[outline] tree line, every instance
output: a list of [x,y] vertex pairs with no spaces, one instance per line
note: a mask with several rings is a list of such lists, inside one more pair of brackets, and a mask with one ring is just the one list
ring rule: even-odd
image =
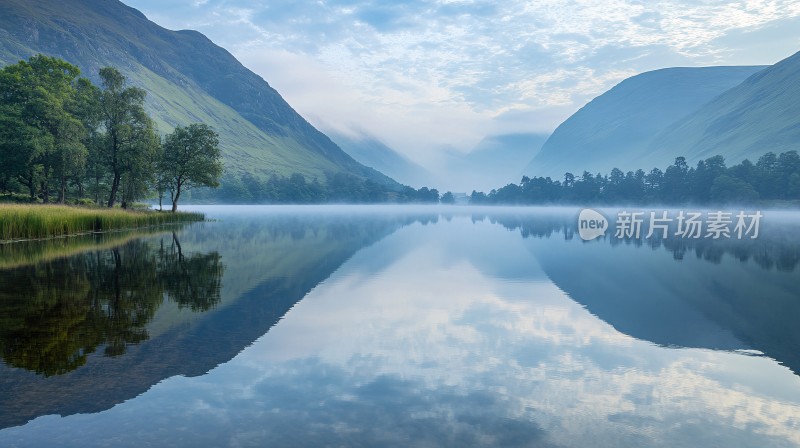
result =
[[44,203],[91,202],[101,206],[129,208],[135,201],[158,195],[159,203],[168,192],[175,212],[182,192],[200,186],[217,187],[222,171],[221,156],[217,134],[206,124],[192,124],[186,127],[178,127],[162,139],[156,129],[154,122],[144,109],[145,90],[130,85],[117,68],[107,67],[99,69],[100,87],[83,77],[77,67],[57,58],[37,54],[29,59],[0,69],[0,192],[8,194],[25,194],[30,201],[40,201]]
[[664,170],[654,168],[646,173],[642,169],[625,172],[615,168],[607,175],[584,172],[580,177],[567,172],[562,180],[554,180],[549,177],[532,177],[524,176],[519,184],[509,184],[501,188],[492,190],[488,193],[473,191],[470,197],[471,204],[558,204],[565,203],[602,204],[629,203],[644,204],[648,203],[671,204],[752,203],[759,201],[788,201],[800,199],[800,156],[793,150],[777,155],[771,152],[760,157],[755,164],[747,159],[738,164],[727,167],[723,156],[718,155],[699,161],[695,167],[690,167],[684,157],[677,157],[674,163]]
[[207,189],[198,189],[192,192],[192,201],[254,204],[308,204],[331,203],[354,203],[358,204],[377,203],[438,203],[440,198],[438,190],[425,187],[415,189],[409,186],[403,186],[398,189],[368,179],[364,179],[350,174],[340,173],[326,173],[324,184],[316,178],[308,179],[300,173],[294,173],[286,178],[275,175],[262,179],[250,173],[245,173],[240,176],[227,172],[222,178],[220,188],[215,190]]

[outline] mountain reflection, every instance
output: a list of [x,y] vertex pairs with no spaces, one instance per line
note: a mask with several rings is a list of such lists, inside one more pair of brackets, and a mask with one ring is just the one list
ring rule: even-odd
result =
[[[325,280],[355,253],[410,223],[436,223],[438,214],[389,214],[368,217],[345,214],[299,214],[274,212],[249,215],[246,206],[231,214],[216,215],[220,220],[170,234],[133,240],[115,248],[109,248],[0,271],[0,344],[5,365],[0,364],[0,428],[18,425],[41,415],[99,412],[137,396],[164,379],[177,375],[198,376],[229,360],[266,333],[311,290]],[[8,265],[18,266],[9,258]]]
[[158,244],[143,240],[134,240],[117,247],[0,271],[0,354],[8,365],[33,371],[46,376],[65,374],[85,364],[88,355],[101,348],[104,356],[118,356],[124,354],[128,346],[147,340],[149,335],[146,327],[166,298],[195,311],[206,311],[220,301],[220,284],[224,268],[219,253],[183,255],[178,237],[173,233],[171,237],[159,239]]
[[[730,238],[715,239],[707,238],[644,238],[644,231],[641,238],[613,238],[614,222],[610,223],[611,229],[604,238],[610,246],[629,245],[657,249],[662,248],[670,252],[675,260],[679,261],[691,256],[717,264],[727,255],[742,262],[753,261],[759,268],[790,272],[794,271],[800,263],[800,242],[796,237],[799,228],[797,224],[787,219],[778,218],[763,224],[760,236],[755,239],[746,238],[742,239]],[[541,214],[537,216],[513,214],[472,214],[473,222],[485,220],[501,225],[510,230],[519,230],[522,238],[548,238],[558,232],[567,240],[577,239],[576,228],[576,215],[560,213],[551,215]]]
[[796,323],[800,310],[800,271],[797,266],[800,255],[800,245],[797,239],[798,223],[778,218],[765,222],[758,239],[619,239],[609,235],[597,241],[582,242],[575,233],[575,223],[572,216],[503,216],[490,216],[489,221],[520,232],[550,280],[590,312],[625,334],[667,347],[692,347],[728,350],[756,350],[779,361],[796,373],[800,373],[800,328]]

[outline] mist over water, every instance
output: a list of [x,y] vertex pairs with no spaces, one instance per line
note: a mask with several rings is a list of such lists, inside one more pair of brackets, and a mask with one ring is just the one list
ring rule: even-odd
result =
[[[210,291],[183,287],[172,294],[150,290],[144,302],[130,302],[151,304],[138,329],[148,337],[125,341],[123,350],[107,351],[113,344],[70,339],[63,346],[86,355],[84,364],[53,372],[15,362],[8,322],[0,326],[4,365],[0,368],[0,446],[160,446],[299,446],[338,445],[399,446],[800,446],[800,371],[798,318],[800,314],[799,213],[765,211],[758,239],[616,239],[611,232],[591,242],[577,236],[579,208],[530,208],[402,206],[194,206],[212,221],[63,259],[0,271],[3,292],[24,280],[37,305],[28,320],[46,310],[52,322],[88,322],[75,310],[59,315],[59,297],[111,299],[89,260],[113,260],[117,250],[124,270],[164,277],[188,272],[188,260],[215,260],[211,271],[193,261],[197,273],[183,276],[214,285],[214,275],[222,276],[209,301],[176,301],[177,291]],[[26,272],[44,273],[53,262],[87,281],[83,284],[33,280]],[[13,295],[3,294],[0,306],[20,306]],[[17,345],[33,335],[13,333]],[[600,209],[612,221],[618,209]],[[32,347],[48,346],[45,334]]]

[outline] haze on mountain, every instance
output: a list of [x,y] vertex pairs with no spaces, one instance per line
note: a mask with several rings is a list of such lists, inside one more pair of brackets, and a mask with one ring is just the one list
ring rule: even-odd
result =
[[485,137],[469,152],[465,154],[454,149],[444,152],[444,159],[442,163],[432,169],[437,185],[441,185],[447,190],[470,193],[473,189],[487,191],[514,182],[519,182],[524,173],[523,169],[540,150],[549,135],[538,133],[514,133],[516,134],[493,135]]
[[383,143],[376,137],[363,133],[349,135],[335,131],[326,131],[333,141],[356,160],[365,165],[376,169],[405,184],[417,187],[432,185],[437,186],[442,192],[447,191],[470,193],[473,189],[489,189],[512,182],[518,182],[523,174],[522,168],[535,156],[547,138],[547,134],[525,133],[486,136],[467,154],[452,148],[444,150],[440,163],[424,168]]
[[567,171],[579,176],[583,171],[607,173],[616,167],[626,171],[641,168],[646,170],[671,164],[676,156],[687,154],[685,149],[675,146],[661,152],[648,150],[657,136],[671,125],[765,67],[758,66],[723,67],[669,68],[647,72],[625,79],[614,87],[591,101],[562,123],[545,142],[541,150],[524,170],[526,174],[561,179]]
[[162,133],[170,132],[174,126],[200,122],[211,125],[219,134],[226,171],[238,175],[246,172],[263,179],[274,174],[285,178],[296,172],[324,183],[327,174],[345,173],[393,187],[399,187],[392,179],[357,162],[297,113],[266,81],[243,66],[231,54],[196,31],[171,31],[154,24],[138,11],[116,0],[4,0],[0,5],[0,65],[12,64],[38,53],[61,58],[79,67],[83,75],[98,83],[98,69],[107,66],[117,67],[131,83],[148,91],[146,107]]
[[434,176],[427,170],[399,153],[382,142],[378,138],[362,132],[354,133],[349,135],[341,132],[327,130],[325,132],[338,146],[359,163],[377,170],[404,184],[417,188],[430,185],[434,182]]

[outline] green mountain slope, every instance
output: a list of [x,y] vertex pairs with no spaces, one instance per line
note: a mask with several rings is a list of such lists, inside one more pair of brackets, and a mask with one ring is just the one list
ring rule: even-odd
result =
[[800,149],[800,52],[755,74],[668,128],[651,144],[648,158],[661,158],[678,155],[685,155],[688,161],[692,162],[718,154],[724,155],[728,163],[737,163],[746,158],[753,160],[770,151],[777,153]]
[[579,175],[585,170],[608,173],[614,166],[626,170],[641,168],[647,169],[670,163],[675,155],[643,158],[646,150],[656,136],[671,124],[696,110],[701,106],[763,68],[759,67],[706,67],[702,68],[670,68],[643,73],[627,79],[587,104],[558,127],[545,143],[539,153],[526,168],[524,173],[561,179],[566,171]]
[[196,31],[169,31],[151,22],[138,11],[115,0],[4,0],[0,5],[0,64],[5,65],[41,53],[62,58],[80,67],[84,75],[96,82],[98,68],[111,65],[120,69],[132,83],[148,90],[147,109],[153,114],[161,132],[169,132],[173,126],[202,121],[214,127],[219,134],[227,170],[233,173],[250,172],[262,178],[273,174],[287,176],[295,172],[324,181],[326,173],[344,172],[389,185],[397,184],[384,175],[355,161],[304,119],[264,80],[243,66],[229,53]]

